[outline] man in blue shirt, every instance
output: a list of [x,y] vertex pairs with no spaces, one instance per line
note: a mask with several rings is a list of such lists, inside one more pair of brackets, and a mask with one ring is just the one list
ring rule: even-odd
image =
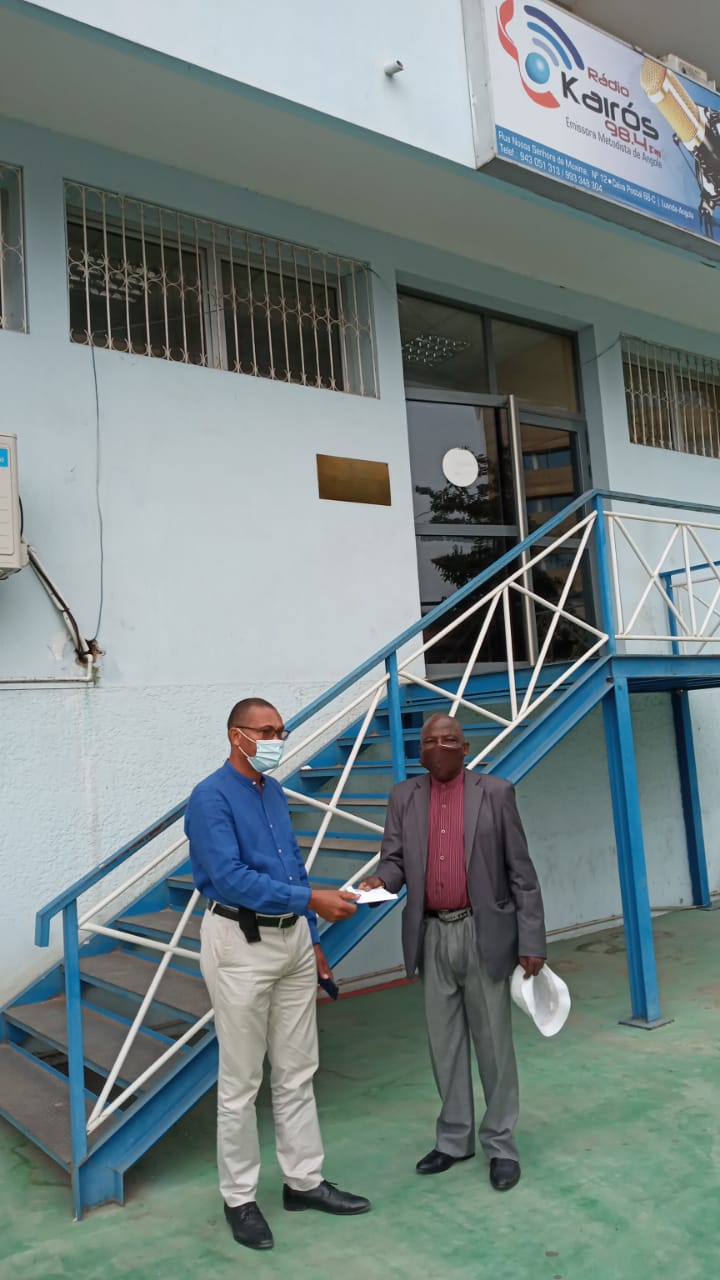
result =
[[192,791],[185,820],[195,885],[209,900],[201,928],[201,969],[213,1003],[219,1048],[218,1099],[218,1164],[226,1217],[237,1242],[259,1250],[274,1245],[271,1231],[255,1200],[260,1166],[255,1100],[262,1080],[265,1053],[269,1054],[277,1155],[284,1177],[283,1199],[286,1210],[316,1209],[335,1214],[360,1214],[370,1209],[369,1200],[340,1190],[322,1177],[323,1152],[312,1083],[319,1062],[315,1003],[318,977],[332,977],[319,943],[316,915],[335,922],[356,912],[354,895],[342,890],[311,890],[281,785],[267,773],[278,766],[287,734],[275,706],[258,697],[237,702],[228,719],[229,760]]

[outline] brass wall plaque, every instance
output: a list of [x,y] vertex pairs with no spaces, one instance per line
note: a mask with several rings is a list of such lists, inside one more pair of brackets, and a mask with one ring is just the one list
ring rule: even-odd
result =
[[319,493],[320,499],[390,506],[391,500],[388,463],[327,455],[317,455],[317,464]]

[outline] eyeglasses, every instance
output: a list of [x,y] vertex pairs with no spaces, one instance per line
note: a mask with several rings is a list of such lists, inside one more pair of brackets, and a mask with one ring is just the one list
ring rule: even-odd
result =
[[231,727],[240,729],[242,731],[249,731],[255,738],[263,740],[275,740],[286,741],[289,736],[289,731],[284,728],[278,730],[275,726],[267,725],[258,727],[243,725],[235,725]]

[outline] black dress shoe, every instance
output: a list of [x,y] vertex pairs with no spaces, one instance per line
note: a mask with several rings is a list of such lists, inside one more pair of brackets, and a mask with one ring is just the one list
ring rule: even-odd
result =
[[419,1174],[428,1175],[444,1172],[457,1162],[473,1158],[474,1153],[461,1157],[455,1157],[434,1148],[416,1164],[416,1170]]
[[291,1211],[302,1211],[310,1208],[336,1215],[356,1215],[370,1211],[371,1205],[368,1199],[338,1189],[336,1185],[324,1180],[318,1186],[308,1191],[300,1191],[294,1190],[285,1184],[283,1188],[283,1204],[285,1209]]
[[499,1158],[492,1158],[490,1162],[490,1181],[493,1188],[499,1191],[505,1191],[511,1189],[518,1183],[521,1174],[520,1163],[514,1160]]
[[255,1202],[250,1202],[239,1206],[232,1207],[225,1204],[224,1208],[225,1216],[231,1228],[234,1239],[240,1244],[253,1249],[269,1249],[273,1247],[274,1242],[272,1233],[266,1220]]

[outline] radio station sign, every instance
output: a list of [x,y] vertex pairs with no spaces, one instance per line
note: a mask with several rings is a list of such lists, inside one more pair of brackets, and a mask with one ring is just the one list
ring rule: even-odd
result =
[[550,4],[517,0],[485,0],[486,44],[490,65],[495,136],[493,148],[497,157],[534,172],[707,239],[720,239],[720,96]]

